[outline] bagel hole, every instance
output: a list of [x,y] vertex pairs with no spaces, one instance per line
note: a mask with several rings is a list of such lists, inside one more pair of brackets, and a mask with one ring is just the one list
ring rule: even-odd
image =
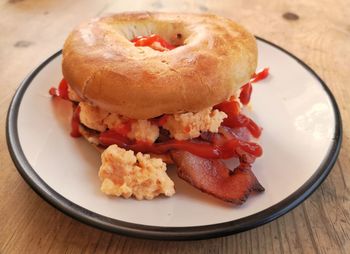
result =
[[149,21],[150,22],[141,21],[143,22],[136,22],[132,25],[128,24],[120,24],[116,27],[127,40],[130,41],[134,39],[139,36],[150,36],[154,34],[157,34],[173,46],[178,47],[185,45],[186,38],[189,36],[189,32],[182,23],[173,23]]

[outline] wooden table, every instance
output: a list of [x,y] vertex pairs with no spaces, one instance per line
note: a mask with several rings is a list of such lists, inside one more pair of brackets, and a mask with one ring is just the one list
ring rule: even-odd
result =
[[[0,2],[0,129],[0,253],[160,253],[326,253],[350,253],[350,132],[349,128],[350,118],[349,102],[350,94],[349,86],[350,82],[350,5],[348,0],[273,1],[243,0],[200,1],[182,0],[165,1],[157,0],[135,1],[98,1],[8,0]],[[105,232],[85,225],[70,218],[43,201],[24,181],[17,172],[7,150],[5,135],[6,114],[11,99],[19,83],[35,66],[62,47],[65,38],[73,26],[83,20],[106,13],[127,10],[139,10],[212,12],[229,17],[241,23],[255,34],[271,41],[290,51],[311,66],[329,86],[336,98],[342,114],[344,130],[342,149],[338,160],[328,178],[314,194],[298,207],[284,216],[264,226],[240,234],[209,240],[184,242],[154,241],[129,238]]]

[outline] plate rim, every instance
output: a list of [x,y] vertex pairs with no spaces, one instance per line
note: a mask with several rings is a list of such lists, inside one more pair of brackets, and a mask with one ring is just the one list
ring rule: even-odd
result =
[[299,205],[315,191],[326,178],[332,169],[338,157],[342,141],[342,124],[340,112],[334,96],[323,80],[318,76],[316,72],[304,62],[288,51],[277,45],[263,38],[256,36],[257,39],[274,47],[293,58],[318,80],[329,98],[335,115],[335,128],[332,142],[328,152],[317,169],[307,181],[287,197],[276,204],[256,213],[236,220],[208,225],[184,227],[185,226],[177,227],[154,226],[132,223],[110,218],[96,213],[80,206],[67,199],[58,193],[42,180],[28,162],[20,144],[18,133],[17,123],[19,108],[26,90],[40,71],[54,59],[62,53],[62,49],[55,53],[44,61],[29,74],[21,83],[17,89],[13,97],[8,110],[6,122],[6,135],[7,145],[12,159],[18,171],[22,177],[35,192],[46,201],[60,211],[73,218],[88,225],[111,232],[133,237],[157,240],[192,240],[207,239],[239,233],[263,225],[276,219],[290,211]]

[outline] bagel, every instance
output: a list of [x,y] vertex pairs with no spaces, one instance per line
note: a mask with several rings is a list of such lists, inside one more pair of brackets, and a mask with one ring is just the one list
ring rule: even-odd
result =
[[[151,199],[160,194],[170,196],[175,193],[174,184],[165,172],[166,164],[175,163],[178,176],[200,190],[225,201],[241,204],[251,192],[260,192],[264,190],[252,172],[251,165],[257,157],[262,156],[262,148],[250,139],[260,137],[261,128],[251,119],[242,113],[242,107],[249,103],[252,90],[252,84],[268,76],[268,68],[255,74],[257,62],[257,48],[254,36],[239,25],[229,19],[207,14],[151,13],[140,12],[117,14],[95,19],[81,25],[70,33],[64,45],[62,65],[63,78],[57,88],[50,88],[49,93],[71,102],[73,110],[71,125],[71,137],[82,136],[99,149],[102,153],[102,164],[98,173],[102,181],[101,191],[108,195],[122,196],[127,198],[133,195],[138,199]],[[234,157],[238,159],[239,165],[234,169],[229,169],[220,161]]]
[[[95,19],[81,25],[71,32],[64,45],[63,50],[62,72],[70,87],[83,100],[108,112],[119,114],[132,119],[149,119],[165,114],[174,114],[184,112],[196,112],[225,101],[237,91],[239,87],[248,81],[256,70],[257,60],[257,48],[255,38],[241,26],[226,18],[205,14],[152,13],[142,12],[138,13],[122,13]],[[171,50],[161,52],[148,47],[135,47],[131,40],[138,36],[148,36],[156,33],[176,47]]]

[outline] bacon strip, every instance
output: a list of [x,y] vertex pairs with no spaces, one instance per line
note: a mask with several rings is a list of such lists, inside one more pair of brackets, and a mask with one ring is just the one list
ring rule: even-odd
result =
[[179,177],[186,181],[198,189],[213,196],[222,200],[236,204],[241,204],[245,202],[251,192],[260,192],[264,191],[264,187],[259,182],[251,170],[251,166],[249,164],[243,163],[233,171],[229,170],[222,161],[213,159],[207,159],[196,156],[186,151],[175,150],[171,152],[171,156],[177,167]]

